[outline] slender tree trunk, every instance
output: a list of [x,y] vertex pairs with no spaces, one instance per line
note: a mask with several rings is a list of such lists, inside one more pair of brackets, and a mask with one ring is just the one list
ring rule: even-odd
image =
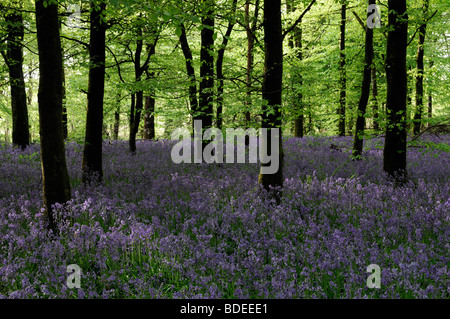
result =
[[[136,136],[138,132],[139,128],[141,115],[144,104],[143,103],[143,93],[142,89],[138,89],[135,93],[135,103],[134,112],[131,113],[131,117],[134,117],[133,121],[133,125],[130,127],[129,146],[130,153],[133,154],[136,152]],[[136,49],[134,59],[135,83],[139,83],[142,77],[143,71],[141,67],[141,56],[143,47],[142,30],[139,26],[137,32]]]
[[105,42],[106,24],[102,22],[104,13],[106,6],[106,2],[100,2],[99,6],[94,0],[91,3],[90,26],[90,47],[89,51],[90,57],[90,63],[87,102],[86,131],[82,165],[83,183],[90,181],[94,181],[101,182],[103,177],[102,162],[102,152],[103,114],[104,83],[105,75]]
[[57,232],[57,226],[52,214],[52,205],[56,203],[65,204],[71,197],[71,187],[66,164],[62,117],[62,56],[58,22],[58,5],[51,2],[44,6],[44,0],[37,0],[35,3],[36,17],[37,39],[39,54],[39,68],[40,72],[38,97],[41,150],[41,160],[43,187],[43,199],[46,210],[45,215],[49,222],[48,226],[53,232]]
[[193,63],[193,58],[191,49],[187,40],[186,31],[184,24],[180,24],[181,33],[179,37],[180,44],[184,57],[185,57],[186,71],[189,78],[189,98],[191,113],[194,120],[198,117],[197,111],[198,112],[199,105],[198,107],[197,91],[197,85],[194,66]]
[[211,128],[213,121],[214,82],[214,56],[213,52],[214,48],[214,18],[213,14],[214,6],[214,1],[210,0],[203,1],[204,9],[204,14],[202,18],[201,42],[200,61],[200,77],[201,79],[199,93],[199,104],[200,116],[197,118],[202,120],[203,129]]
[[[259,183],[265,189],[269,191],[271,187],[283,187],[283,157],[281,123],[282,87],[283,65],[283,52],[282,41],[283,43],[281,20],[281,0],[264,0],[264,34],[265,56],[264,76],[262,90],[262,97],[264,101],[262,108],[262,127],[268,129],[267,138],[262,137],[262,144],[266,145],[272,156],[277,156],[279,161],[279,166],[277,172],[270,174],[266,174],[262,172],[263,168],[269,166],[274,163],[261,164],[261,171],[259,175]],[[272,143],[272,128],[279,128],[278,141],[278,148],[273,150]],[[281,190],[275,193],[275,198],[278,204],[281,198]]]
[[[216,65],[216,71],[218,84],[217,87],[217,113],[216,117],[217,127],[222,130],[223,120],[223,103],[224,85],[223,66],[224,54],[233,28],[235,23],[233,18],[229,23],[225,34],[223,38],[222,43],[218,51],[218,55]],[[237,5],[237,0],[233,0],[232,9],[232,13],[234,17]]]
[[[67,110],[66,97],[65,78],[65,74],[64,67],[63,68],[63,80],[62,78],[63,85],[62,94],[63,100],[63,104],[62,108],[63,112],[62,116],[63,128],[64,139],[66,140],[68,137],[68,123]],[[63,64],[64,65],[64,61]]]
[[423,22],[419,29],[418,36],[419,36],[417,56],[416,59],[417,66],[416,89],[416,112],[414,116],[413,134],[416,135],[420,133],[424,105],[423,100],[424,92],[423,88],[424,68],[424,47],[426,32],[427,23],[425,22],[428,14],[429,0],[423,0]]
[[386,107],[387,119],[386,132],[383,163],[385,172],[394,178],[399,185],[404,182],[407,176],[406,167],[406,106],[407,84],[406,58],[408,30],[408,20],[406,0],[389,0],[388,2],[390,31],[388,33],[386,61],[387,91]]
[[117,141],[119,137],[120,119],[120,105],[116,111],[115,110],[114,117],[114,122],[113,137],[115,141]]
[[9,69],[11,96],[12,120],[13,122],[12,137],[13,144],[23,149],[25,149],[29,144],[29,127],[27,101],[23,71],[23,50],[22,43],[24,36],[24,27],[22,14],[18,12],[14,12],[7,15],[5,18],[8,23],[7,51],[5,61]]
[[[246,95],[244,105],[245,126],[247,129],[250,125],[251,117],[250,111],[252,104],[252,80],[254,57],[254,49],[255,33],[256,31],[259,12],[259,7],[260,1],[258,0],[255,1],[255,9],[252,21],[250,21],[250,0],[246,0],[244,15],[247,40],[247,55],[246,78]],[[247,146],[249,143],[249,139],[247,135],[246,137],[245,142]]]
[[[64,57],[64,53],[62,56],[62,62],[63,66],[62,73],[62,85],[63,83],[62,91],[62,95],[63,103],[62,108],[63,112],[62,117],[63,127],[64,137],[65,141],[68,137],[68,120],[67,116],[66,97],[66,89],[65,76]],[[61,31],[62,21],[60,17],[59,21],[59,25],[60,31],[61,34]],[[61,43],[62,49],[63,54],[64,50],[63,43]]]
[[340,79],[340,85],[339,111],[338,132],[339,136],[345,136],[346,128],[346,73],[346,62],[345,45],[346,39],[345,35],[346,27],[346,14],[347,6],[345,0],[342,2],[341,9],[340,34],[340,63],[339,67]]
[[[374,53],[373,46],[373,29],[366,26],[365,45],[365,62],[364,66],[363,77],[360,100],[359,99],[356,127],[354,139],[353,152],[353,157],[360,160],[361,156],[363,147],[363,138],[365,126],[365,115],[368,101],[370,96],[371,74],[372,65]],[[375,4],[375,0],[369,0],[369,5]],[[372,14],[368,11],[367,18]]]
[[[294,136],[302,138],[304,133],[304,125],[303,102],[303,95],[302,91],[303,83],[303,78],[300,70],[295,70],[295,77],[296,83],[300,88],[299,92],[297,92],[294,106],[296,111],[297,111],[297,115],[294,121]],[[302,31],[301,20],[295,30],[294,28],[295,45],[298,51],[297,55],[297,59],[302,62],[303,56],[302,48],[303,50],[302,39]]]
[[155,99],[151,91],[150,95],[146,95],[145,98],[145,111],[144,132],[144,139],[151,140],[155,139],[155,119],[154,115],[155,109]]
[[372,90],[373,110],[373,127],[376,132],[380,130],[379,124],[379,120],[378,99],[378,89],[376,72],[376,68],[373,64],[372,67],[371,71],[372,85]]
[[407,78],[407,102],[406,121],[406,128],[407,132],[410,132],[412,125],[411,121],[413,117],[412,115],[413,111],[413,105],[412,101],[413,89],[411,83],[411,77],[410,72],[412,69],[411,65],[408,67]]
[[[429,86],[428,99],[428,118],[430,119],[432,118],[433,104],[433,100],[432,96],[431,85]],[[430,70],[433,66],[433,61],[430,61]]]
[[134,119],[135,119],[134,115],[135,113],[136,97],[135,93],[132,93],[131,96],[130,114],[129,117],[129,137],[131,140],[131,135],[133,130],[134,124]]

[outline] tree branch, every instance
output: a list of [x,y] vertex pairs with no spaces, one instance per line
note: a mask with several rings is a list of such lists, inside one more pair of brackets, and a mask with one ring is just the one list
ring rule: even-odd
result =
[[312,1],[308,6],[302,13],[299,17],[294,23],[292,26],[287,29],[286,29],[282,35],[283,40],[284,39],[286,35],[290,32],[300,23],[304,16],[311,8],[314,4],[315,4],[316,0],[312,0]]

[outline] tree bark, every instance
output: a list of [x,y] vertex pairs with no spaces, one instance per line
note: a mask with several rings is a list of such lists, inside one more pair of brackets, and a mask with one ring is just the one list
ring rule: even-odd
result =
[[[363,146],[363,138],[365,126],[365,115],[370,93],[371,78],[371,74],[373,58],[374,54],[373,45],[373,29],[366,26],[365,37],[365,62],[364,66],[362,86],[360,99],[358,105],[358,110],[355,134],[354,138],[353,153],[353,157],[356,159],[361,159],[361,157]],[[369,0],[369,5],[375,4],[375,0]],[[371,14],[369,11],[367,14],[367,18],[369,18]]]
[[[252,21],[250,21],[250,1],[248,0],[245,5],[245,17],[244,15],[247,40],[247,55],[246,78],[246,96],[244,102],[244,106],[245,126],[247,129],[250,125],[251,117],[250,111],[252,104],[252,80],[254,57],[254,47],[255,35],[257,24],[259,12],[259,7],[260,1],[258,0],[255,1],[255,9]],[[250,137],[246,136],[245,142],[247,146],[249,143],[249,138]]]
[[233,0],[232,6],[232,10],[233,18],[229,23],[225,34],[223,38],[222,43],[218,51],[218,55],[216,65],[216,72],[218,84],[217,87],[217,108],[216,123],[218,128],[222,130],[223,120],[223,102],[224,86],[223,63],[225,51],[232,31],[235,24],[234,19],[234,15],[236,10],[237,4],[237,0]]
[[387,119],[383,166],[385,172],[395,179],[397,184],[403,183],[407,177],[406,166],[406,107],[407,85],[406,52],[407,54],[408,21],[406,0],[389,0],[388,3],[389,14],[388,18],[390,31],[388,32],[386,62],[387,92],[386,107]]
[[[294,102],[294,109],[298,112],[296,117],[294,121],[294,136],[302,138],[304,133],[304,125],[303,102],[303,95],[302,91],[303,82],[303,78],[300,70],[295,70],[295,77],[296,83],[300,88],[296,95],[296,98]],[[298,24],[294,29],[295,48],[296,46],[297,50],[297,59],[301,62],[303,59],[303,54],[302,49],[303,51],[302,38],[302,24],[301,26],[302,20]]]
[[[179,37],[180,44],[183,54],[185,58],[186,70],[189,80],[189,99],[191,114],[192,118],[195,119],[197,115],[198,108],[197,89],[197,85],[194,66],[193,61],[192,51],[187,40],[185,25],[181,22],[180,27],[181,33]],[[192,123],[192,128],[194,127],[194,123]]]
[[58,5],[51,2],[44,6],[44,0],[37,0],[35,3],[36,17],[37,39],[39,54],[39,68],[40,72],[38,97],[41,149],[41,159],[44,205],[46,209],[45,215],[49,222],[47,227],[54,232],[58,231],[52,212],[52,205],[56,203],[65,204],[71,197],[71,187],[66,164],[62,117],[62,56],[58,22]]
[[203,129],[205,130],[212,127],[213,119],[214,84],[214,57],[213,53],[214,47],[214,14],[213,16],[214,8],[214,1],[210,0],[203,1],[204,7],[203,9],[204,13],[202,19],[201,41],[200,60],[200,77],[201,79],[199,91],[199,116],[193,118],[202,120]]
[[115,111],[114,116],[114,122],[113,137],[115,141],[117,141],[119,137],[120,119],[120,107]]
[[153,95],[146,95],[145,98],[145,108],[144,135],[144,139],[151,140],[155,139],[155,119],[154,115],[155,109],[155,99]]
[[373,128],[376,132],[379,131],[379,120],[378,99],[378,89],[377,80],[376,69],[375,65],[372,65],[371,73],[372,83],[372,93],[373,113]]
[[23,149],[25,149],[29,144],[29,124],[28,117],[27,100],[23,70],[23,50],[22,43],[24,36],[24,31],[23,18],[21,12],[14,12],[9,14],[5,17],[7,24],[7,29],[8,33],[7,40],[7,45],[6,62],[9,72],[11,95],[11,103],[13,127],[12,132],[12,140],[13,144]]
[[[281,0],[264,0],[264,34],[265,56],[264,75],[262,89],[262,97],[264,102],[262,108],[262,128],[268,129],[267,138],[264,142],[264,135],[261,142],[267,144],[267,149],[271,152],[275,152],[275,156],[279,156],[279,167],[277,172],[273,174],[264,174],[260,171],[259,178],[259,183],[265,190],[270,191],[272,187],[283,187],[283,159],[281,126],[282,122],[281,106],[282,102],[282,86],[283,64],[283,49],[282,45],[283,39],[282,35],[281,14]],[[271,141],[273,132],[271,128],[279,128],[278,143],[278,149],[272,149]],[[282,195],[281,190],[274,192],[275,200],[279,203]],[[272,163],[265,164],[261,162],[261,168],[268,166]]]
[[83,183],[91,181],[101,182],[103,177],[102,160],[103,107],[105,70],[105,42],[106,24],[102,21],[106,6],[106,2],[101,2],[98,6],[93,0],[91,3],[90,26],[90,48],[89,46],[90,62],[87,101],[86,131],[82,167],[82,175]]
[[345,136],[346,130],[346,75],[346,62],[345,45],[346,39],[345,35],[346,27],[346,12],[347,6],[345,0],[344,0],[341,5],[340,35],[340,61],[339,70],[340,78],[339,82],[340,88],[339,109],[338,113],[339,115],[338,128],[338,132],[339,136]]
[[416,135],[420,133],[421,126],[422,122],[422,117],[424,106],[423,98],[424,94],[423,86],[424,70],[424,46],[426,33],[427,23],[425,22],[427,18],[429,4],[429,0],[423,0],[423,22],[419,28],[418,34],[419,38],[418,43],[418,48],[416,60],[417,66],[416,89],[416,111],[414,117],[413,135]]

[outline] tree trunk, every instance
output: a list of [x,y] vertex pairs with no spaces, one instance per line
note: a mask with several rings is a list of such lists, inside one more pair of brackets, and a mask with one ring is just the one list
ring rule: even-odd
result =
[[339,114],[338,131],[339,136],[345,136],[346,128],[346,62],[345,45],[346,37],[345,39],[346,21],[346,10],[347,6],[345,1],[343,1],[341,7],[340,35],[340,63],[339,67],[340,79],[339,83],[340,85],[339,111],[338,114]]
[[[229,23],[225,34],[223,38],[222,43],[218,51],[218,55],[216,65],[216,71],[218,84],[217,87],[217,114],[216,116],[217,128],[222,129],[223,121],[223,103],[224,85],[223,66],[224,54],[233,28],[235,23],[233,18]],[[234,17],[237,5],[237,0],[233,0],[232,7],[232,13]]]
[[155,109],[155,99],[153,95],[146,95],[145,98],[145,113],[144,130],[144,134],[143,138],[148,140],[152,140],[155,139],[155,119],[154,115]]
[[[303,102],[303,93],[302,95],[303,78],[300,70],[295,70],[295,77],[296,83],[300,88],[296,95],[296,98],[294,102],[294,106],[297,113],[296,119],[294,121],[294,136],[302,138],[304,133],[304,125]],[[301,19],[298,25],[295,29],[294,27],[295,47],[298,49],[297,58],[300,62],[303,60],[302,32]]]
[[379,120],[378,99],[378,89],[376,72],[376,68],[373,64],[372,67],[371,71],[372,85],[372,89],[373,109],[373,128],[376,132],[380,130],[379,124]]
[[[134,154],[136,151],[136,136],[138,132],[140,123],[141,114],[143,107],[143,93],[142,89],[138,89],[135,93],[135,105],[134,112],[131,113],[131,117],[134,117],[133,121],[133,125],[130,127],[129,146],[130,153]],[[134,59],[135,83],[140,83],[143,72],[141,65],[141,56],[143,47],[142,30],[139,26],[137,32],[136,49]]]
[[213,53],[214,47],[214,19],[213,12],[214,1],[208,0],[203,2],[204,8],[203,7],[204,14],[202,18],[201,42],[200,61],[200,77],[201,79],[199,93],[199,109],[200,113],[199,116],[193,118],[202,120],[203,130],[207,129],[212,127],[213,119],[214,82],[214,57]]
[[90,26],[90,47],[89,51],[90,57],[89,80],[88,84],[87,105],[86,130],[82,165],[83,183],[90,181],[94,181],[101,182],[103,177],[102,162],[102,144],[103,122],[103,106],[104,90],[105,68],[105,41],[106,25],[102,21],[106,5],[104,1],[97,5],[93,0],[91,3]]
[[131,96],[130,114],[129,117],[129,139],[133,138],[132,137],[132,133],[134,125],[134,121],[135,117],[134,118],[135,111],[135,107],[136,101],[135,97],[136,97],[135,93],[132,93]]
[[[274,174],[267,174],[263,173],[263,168],[269,166],[273,163],[261,163],[261,171],[259,175],[259,183],[265,190],[270,191],[270,187],[283,187],[283,160],[281,122],[282,86],[283,64],[283,58],[281,14],[281,0],[264,0],[264,34],[265,56],[264,76],[262,90],[262,97],[264,102],[262,108],[262,127],[268,129],[266,139],[262,136],[262,144],[266,145],[272,156],[278,157],[279,168]],[[272,132],[271,128],[279,128],[278,141],[278,148],[273,150],[272,143]],[[275,192],[275,199],[279,204],[281,197],[281,189]]]
[[400,184],[404,182],[407,176],[406,167],[406,110],[407,78],[406,61],[408,29],[408,21],[406,0],[389,0],[388,3],[389,14],[388,18],[390,31],[388,32],[386,62],[387,92],[386,106],[387,120],[383,162],[384,170]]
[[66,203],[71,197],[71,189],[69,177],[66,164],[62,117],[62,57],[61,46],[58,23],[58,5],[51,2],[44,6],[44,0],[37,0],[35,3],[36,17],[37,39],[39,54],[39,68],[40,72],[38,97],[41,150],[41,160],[43,188],[43,199],[46,210],[46,216],[49,222],[48,227],[55,232],[58,230],[52,214],[52,205],[56,203]]
[[115,141],[117,141],[119,137],[120,119],[120,105],[119,108],[115,111],[114,116],[114,122],[113,137]]
[[[181,33],[179,37],[180,44],[184,57],[185,57],[186,71],[189,78],[189,98],[191,114],[194,120],[198,116],[197,112],[199,107],[198,105],[197,92],[197,86],[194,66],[193,63],[193,58],[191,49],[187,40],[186,31],[185,27],[183,23],[180,24]],[[192,122],[192,126],[194,125]]]
[[425,21],[427,18],[429,4],[429,0],[423,0],[423,22],[419,28],[418,34],[419,38],[418,44],[418,48],[416,60],[417,66],[416,89],[416,112],[414,116],[413,134],[416,135],[420,133],[424,105],[423,100],[424,93],[423,89],[424,67],[424,46],[426,33],[426,29],[427,25]]
[[[247,39],[247,55],[246,78],[246,95],[244,103],[245,126],[247,129],[250,125],[251,117],[250,111],[252,104],[252,76],[253,72],[254,52],[253,54],[254,49],[255,33],[256,31],[259,12],[259,7],[260,1],[256,0],[255,5],[255,9],[252,21],[250,21],[250,1],[248,0],[245,5],[245,24]],[[246,135],[245,140],[246,145],[250,144],[249,143],[249,137]]]
[[[365,62],[364,66],[362,86],[360,99],[358,105],[358,110],[355,134],[354,138],[353,153],[353,157],[356,159],[361,159],[361,157],[363,146],[363,141],[365,125],[365,115],[370,93],[371,78],[371,74],[373,58],[374,54],[373,45],[373,29],[366,26],[365,45]],[[369,0],[369,5],[375,4],[375,0]],[[367,14],[367,18],[369,18],[371,14],[369,11]]]
[[24,36],[24,27],[22,14],[18,12],[14,12],[7,15],[5,18],[8,23],[7,49],[6,62],[9,69],[11,96],[12,119],[13,123],[12,136],[12,140],[13,144],[23,149],[25,149],[29,144],[29,127],[27,101],[23,71],[23,50],[22,43]]

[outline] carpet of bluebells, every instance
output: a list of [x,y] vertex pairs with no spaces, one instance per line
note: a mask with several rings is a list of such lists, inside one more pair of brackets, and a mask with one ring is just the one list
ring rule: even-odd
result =
[[[285,158],[283,199],[279,205],[261,195],[257,184],[258,164],[173,164],[170,155],[174,141],[139,141],[136,155],[130,156],[126,142],[104,142],[104,184],[85,186],[81,183],[82,146],[73,142],[66,145],[67,163],[72,185],[72,200],[64,207],[57,204],[58,233],[48,235],[43,213],[39,145],[32,145],[24,151],[0,144],[0,298],[450,298],[450,155],[448,151],[450,136],[429,136],[412,143],[408,149],[408,184],[395,188],[382,171],[383,138],[366,140],[362,161],[352,161],[350,157],[352,142],[350,137],[320,137],[290,138],[284,142]],[[81,288],[67,288],[67,267],[75,263],[82,268]],[[377,263],[381,270],[381,289],[367,288],[367,266]]]

